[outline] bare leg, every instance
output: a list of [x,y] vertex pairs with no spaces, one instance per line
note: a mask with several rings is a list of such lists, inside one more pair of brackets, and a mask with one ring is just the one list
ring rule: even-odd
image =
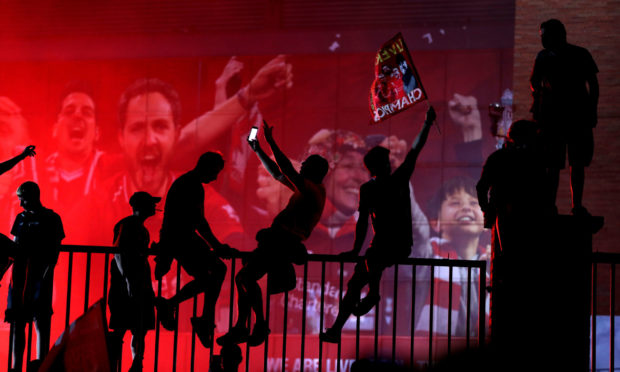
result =
[[583,166],[571,166],[570,169],[571,189],[572,205],[573,209],[581,208],[583,195],[585,174],[585,170]]
[[347,320],[352,313],[360,298],[362,288],[368,283],[367,274],[365,273],[360,274],[360,272],[356,270],[347,285],[347,291],[343,299],[336,319],[331,328],[332,331],[340,333]]
[[14,333],[13,334],[13,368],[18,371],[22,371],[23,363],[23,357],[25,345],[25,331],[26,323],[22,321],[13,322]]
[[35,319],[35,329],[37,337],[37,348],[36,353],[37,359],[42,360],[44,359],[48,352],[50,347],[50,337],[51,317],[43,317],[43,319]]
[[202,316],[206,320],[213,324],[214,319],[216,302],[220,294],[222,285],[225,279],[227,268],[223,261],[218,260],[213,262],[208,278],[207,285],[208,290],[205,293]]
[[144,331],[132,330],[132,336],[131,347],[133,360],[131,368],[131,371],[142,371],[142,365],[144,357],[145,341],[145,337],[146,335]]
[[238,292],[238,297],[237,301],[238,305],[238,318],[236,323],[234,327],[239,328],[243,328],[247,327],[247,322],[249,318],[251,310],[250,305],[249,297],[244,283],[243,276],[244,269],[241,269],[235,279],[236,285]]

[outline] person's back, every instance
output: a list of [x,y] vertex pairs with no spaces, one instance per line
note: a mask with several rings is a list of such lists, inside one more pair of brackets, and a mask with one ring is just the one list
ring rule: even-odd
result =
[[360,192],[360,204],[369,210],[375,235],[371,245],[381,245],[393,242],[403,246],[409,247],[413,244],[409,184],[409,179],[400,176],[398,172],[394,172],[394,174],[380,178],[375,178],[362,185]]
[[542,88],[540,106],[543,119],[561,118],[570,119],[569,123],[584,123],[580,121],[588,118],[587,103],[589,96],[586,83],[589,77],[599,71],[590,53],[584,48],[568,43],[553,49],[544,49],[537,54],[536,61],[536,68],[534,72],[541,81]]
[[490,202],[498,208],[498,212],[507,213],[532,215],[545,206],[544,199],[545,169],[541,166],[540,156],[531,149],[503,148],[490,155],[487,161],[488,167],[492,167],[494,183],[490,191]]
[[590,53],[584,48],[567,43],[565,26],[558,20],[552,18],[542,23],[540,29],[541,42],[544,48],[537,54],[531,76],[530,81],[534,97],[534,103],[532,109],[535,120],[542,121],[543,126],[582,127],[594,127],[596,119],[596,103],[598,99],[598,84],[596,80],[597,67]]
[[204,219],[204,189],[200,180],[194,172],[190,171],[182,175],[174,181],[169,190],[166,197],[162,227],[162,233],[170,233],[174,234],[180,232],[193,233],[202,219]]
[[325,204],[326,196],[326,191],[324,186],[305,179],[303,188],[296,189],[290,198],[287,205],[274,219],[271,227],[281,228],[298,236],[303,240],[307,239],[312,231],[319,221]]

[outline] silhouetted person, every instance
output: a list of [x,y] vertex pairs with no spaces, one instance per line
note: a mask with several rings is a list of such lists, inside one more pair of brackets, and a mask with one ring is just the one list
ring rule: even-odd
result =
[[21,371],[22,367],[25,342],[25,325],[34,319],[37,336],[37,360],[32,364],[39,364],[49,350],[50,327],[51,323],[54,268],[58,259],[61,242],[65,235],[60,216],[53,211],[44,207],[40,200],[40,189],[36,183],[27,181],[18,188],[17,193],[23,212],[17,215],[11,233],[15,238],[16,247],[11,282],[9,289],[5,317],[5,321],[12,323],[14,330],[12,342],[13,346],[13,371]]
[[[493,228],[491,314],[491,334],[494,342],[501,345],[520,332],[509,332],[506,327],[513,327],[517,324],[528,326],[524,320],[528,318],[526,307],[533,302],[528,292],[528,278],[539,277],[534,275],[536,267],[529,262],[534,256],[543,254],[542,238],[541,234],[545,226],[544,217],[547,210],[544,202],[546,197],[544,189],[545,171],[537,145],[537,124],[531,121],[521,120],[511,124],[505,147],[496,151],[489,156],[483,168],[481,177],[476,187],[479,201],[485,220],[485,227]],[[523,274],[526,267],[529,271],[528,275]],[[532,294],[537,291],[530,287]],[[520,329],[516,326],[513,331]],[[548,270],[552,268],[542,268]]]
[[534,99],[532,109],[534,119],[541,125],[548,175],[549,196],[552,209],[558,211],[555,207],[560,169],[564,168],[567,149],[570,169],[572,208],[572,215],[589,215],[582,203],[584,180],[584,168],[590,164],[594,146],[592,129],[597,125],[597,108],[599,93],[598,81],[596,76],[598,69],[591,55],[586,49],[567,43],[565,26],[557,19],[551,19],[542,23],[540,27],[541,42],[544,48],[536,57],[530,81]]
[[241,363],[243,359],[240,347],[234,343],[227,343],[221,346],[220,355],[213,355],[210,363],[209,372],[237,372],[239,364]]
[[[424,124],[402,163],[392,174],[388,149],[380,146],[373,147],[364,157],[364,163],[372,178],[360,187],[359,217],[356,226],[356,234],[353,249],[340,255],[347,258],[357,257],[361,250],[368,228],[368,219],[371,218],[374,231],[374,237],[364,256],[364,260],[356,264],[354,273],[348,283],[348,288],[340,307],[338,315],[332,327],[321,333],[319,338],[324,342],[339,343],[342,328],[351,314],[358,316],[368,313],[379,301],[380,278],[384,270],[410,255],[413,243],[412,234],[412,224],[409,182],[414,171],[417,158],[427,139],[430,127],[436,118],[435,110],[431,106],[427,112]],[[368,284],[369,293],[360,301],[361,291]]]
[[202,186],[215,180],[224,166],[224,161],[221,155],[215,152],[205,152],[199,159],[194,169],[180,176],[172,185],[167,194],[164,211],[164,217],[160,234],[159,251],[156,261],[155,276],[158,280],[169,271],[172,259],[176,259],[186,272],[195,279],[184,285],[171,299],[157,298],[156,305],[162,324],[167,330],[174,330],[177,324],[174,314],[176,306],[204,291],[205,295],[202,316],[191,318],[192,325],[204,347],[210,347],[213,339],[215,307],[227,269],[225,264],[218,256],[228,258],[237,251],[226,244],[222,244],[214,235],[204,215],[205,192]]
[[[295,288],[295,279],[293,263],[302,264],[307,258],[307,251],[303,244],[319,221],[325,204],[326,192],[322,182],[328,170],[328,161],[318,155],[310,155],[302,164],[300,172],[296,171],[291,162],[276,144],[272,132],[273,128],[265,122],[263,126],[265,138],[271,149],[275,158],[275,162],[264,152],[257,140],[248,142],[269,173],[277,180],[293,191],[286,207],[274,218],[271,227],[259,231],[256,236],[257,248],[252,252],[235,278],[238,291],[238,318],[236,323],[227,334],[216,340],[219,344],[248,342],[249,346],[257,346],[264,342],[270,331],[263,313],[262,291],[257,281],[266,274],[270,275],[268,287],[278,285],[279,289],[269,288],[269,294],[281,292]],[[247,326],[251,310],[255,310],[256,322],[251,335]],[[272,279],[272,275],[292,279],[292,283],[286,280],[278,282]],[[286,275],[292,272],[292,276]]]
[[119,221],[114,228],[114,245],[121,251],[115,255],[110,267],[111,281],[109,296],[110,316],[109,328],[115,331],[112,334],[113,361],[116,362],[122,351],[122,344],[125,333],[130,330],[132,334],[132,348],[133,362],[129,372],[135,372],[142,371],[146,332],[155,327],[154,299],[155,297],[151,282],[151,272],[148,260],[148,249],[150,241],[150,237],[147,229],[144,225],[145,220],[155,214],[157,203],[161,201],[161,197],[154,197],[146,192],[140,191],[133,194],[129,200],[133,214]]

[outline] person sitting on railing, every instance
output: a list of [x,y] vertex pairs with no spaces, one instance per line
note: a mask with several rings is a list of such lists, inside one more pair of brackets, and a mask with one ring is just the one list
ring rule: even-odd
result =
[[151,271],[148,259],[148,249],[150,241],[150,237],[147,229],[144,225],[145,220],[155,214],[157,203],[161,201],[161,197],[154,197],[142,190],[133,194],[129,200],[134,214],[124,218],[115,225],[113,245],[119,249],[121,253],[116,253],[110,268],[111,281],[108,301],[110,308],[110,317],[109,328],[113,330],[112,337],[113,341],[111,346],[112,362],[116,363],[122,352],[122,344],[125,333],[130,330],[132,334],[131,344],[133,357],[133,362],[129,372],[137,372],[142,371],[146,332],[155,327],[154,297],[155,297],[151,283]]
[[[319,155],[310,155],[302,164],[300,172],[296,171],[291,162],[276,144],[272,133],[273,129],[265,121],[263,126],[266,141],[270,146],[275,158],[275,162],[263,151],[257,139],[248,142],[271,175],[294,192],[285,208],[274,218],[271,227],[259,231],[256,236],[258,246],[250,255],[235,279],[238,290],[238,318],[236,323],[227,334],[217,339],[218,344],[249,342],[250,347],[262,344],[270,332],[268,324],[263,315],[263,306],[261,289],[257,281],[268,273],[268,295],[290,290],[295,287],[296,281],[293,263],[300,264],[307,260],[307,252],[303,242],[308,238],[320,219],[326,201],[326,192],[322,182],[329,168],[327,160]],[[251,310],[255,311],[256,323],[250,336],[247,325]]]
[[[409,181],[414,171],[417,158],[426,142],[430,128],[436,117],[434,109],[429,107],[423,127],[408,152],[403,163],[392,173],[388,149],[380,146],[373,147],[364,157],[364,163],[373,179],[361,185],[360,192],[359,216],[356,226],[356,235],[353,250],[341,254],[342,259],[354,258],[359,255],[368,229],[368,218],[372,217],[372,224],[375,234],[370,246],[365,253],[363,261],[357,263],[352,277],[348,283],[348,288],[333,326],[320,334],[320,340],[324,342],[339,343],[342,328],[351,314],[358,316],[368,313],[379,301],[379,284],[384,270],[410,255],[413,246]],[[361,291],[368,284],[369,293],[360,301]]]
[[54,268],[58,259],[61,242],[65,236],[60,216],[53,211],[44,207],[41,203],[39,186],[31,181],[27,181],[18,188],[17,193],[23,212],[17,215],[11,233],[15,237],[16,249],[11,280],[8,295],[5,321],[11,323],[14,329],[12,340],[13,348],[13,367],[10,371],[22,371],[23,355],[25,344],[25,330],[26,324],[34,319],[37,336],[37,360],[32,361],[32,370],[36,370],[38,366],[49,350],[49,344],[51,321]]
[[204,292],[205,296],[202,315],[191,319],[192,326],[203,346],[209,348],[212,344],[214,328],[215,307],[227,269],[220,257],[229,258],[238,251],[219,241],[213,233],[204,213],[205,192],[203,186],[215,180],[225,165],[221,154],[214,152],[205,152],[199,159],[194,169],[184,174],[174,181],[167,194],[164,211],[164,216],[160,234],[159,251],[156,259],[155,276],[159,280],[169,271],[173,259],[177,260],[183,269],[195,279],[184,285],[170,300],[159,296],[155,302],[163,327],[170,331],[176,329],[175,309],[180,303]]

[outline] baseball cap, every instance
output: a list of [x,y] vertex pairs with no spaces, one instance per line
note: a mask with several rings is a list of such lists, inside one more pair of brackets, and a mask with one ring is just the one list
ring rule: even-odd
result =
[[161,197],[155,197],[151,196],[148,192],[142,191],[138,191],[133,194],[130,198],[129,203],[132,208],[134,208],[150,204],[151,203],[156,204],[161,201]]

